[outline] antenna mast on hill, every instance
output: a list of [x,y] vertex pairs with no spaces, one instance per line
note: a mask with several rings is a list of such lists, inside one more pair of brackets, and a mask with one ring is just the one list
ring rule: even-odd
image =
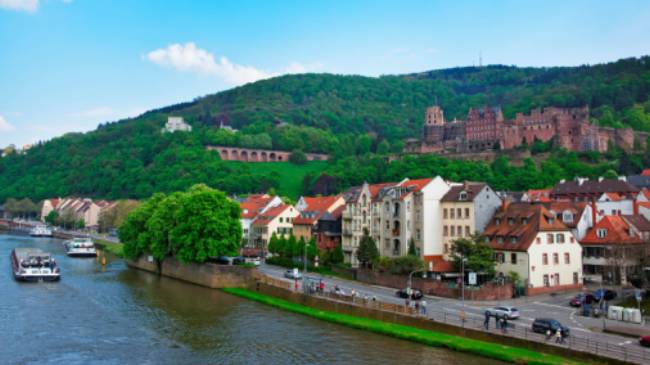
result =
[[482,67],[482,53],[480,50],[479,55],[479,67]]

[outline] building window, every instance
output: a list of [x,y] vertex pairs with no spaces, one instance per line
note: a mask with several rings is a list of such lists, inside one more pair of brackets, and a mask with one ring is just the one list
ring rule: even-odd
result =
[[497,243],[502,244],[504,243],[504,238],[501,236],[497,236],[496,239]]
[[470,210],[469,208],[465,208],[465,218],[468,219],[470,218]]
[[598,238],[605,238],[607,235],[607,229],[603,228],[599,228],[596,233]]
[[542,256],[542,261],[543,265],[548,265],[548,254],[544,253]]
[[516,265],[517,263],[517,254],[515,253],[511,253],[511,264]]
[[509,225],[513,225],[514,223],[514,219],[512,218],[508,218],[507,222],[508,222]]
[[457,226],[457,233],[459,237],[462,237],[463,236],[462,231],[462,226]]
[[445,225],[443,228],[443,236],[446,237],[447,237],[449,232],[448,231],[448,226]]
[[280,223],[283,223],[283,217],[280,217],[279,220]]
[[550,287],[549,275],[544,274],[543,279],[544,287]]
[[416,232],[416,239],[419,240],[421,239],[421,233],[420,229],[417,229]]
[[573,282],[574,284],[578,284],[579,283],[579,279],[578,272],[574,272],[573,275]]
[[539,244],[541,244],[541,238],[539,237],[536,238],[536,243]]
[[560,284],[560,277],[559,273],[556,273],[554,276],[554,284],[555,286],[559,286]]
[[552,234],[547,234],[547,241],[549,244],[553,244],[554,242],[554,235]]
[[471,235],[470,226],[465,226],[465,236],[468,237]]
[[500,225],[501,221],[499,218],[496,218],[495,221],[495,225]]
[[449,253],[449,246],[448,244],[444,244],[444,253],[447,254]]
[[450,217],[451,219],[455,219],[455,211],[452,207],[452,209],[450,209]]
[[565,264],[570,264],[570,254],[568,253],[564,253],[564,258]]
[[443,210],[443,218],[446,219],[448,218],[448,209],[446,208],[444,209]]
[[565,242],[565,238],[564,234],[557,234],[556,237],[557,243],[561,244]]
[[555,265],[559,264],[559,254],[557,253],[553,253],[553,264]]
[[511,238],[510,242],[513,244],[517,243],[517,236],[511,236]]
[[575,241],[574,237],[572,235],[570,238],[570,243],[574,243]]
[[457,215],[458,219],[462,219],[463,218],[462,215],[462,210],[461,208],[457,208]]

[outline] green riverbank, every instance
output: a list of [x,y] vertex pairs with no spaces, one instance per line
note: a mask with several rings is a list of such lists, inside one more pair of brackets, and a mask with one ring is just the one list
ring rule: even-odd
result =
[[470,339],[393,323],[319,310],[241,288],[225,288],[224,292],[272,306],[277,308],[346,326],[382,334],[401,339],[420,343],[431,346],[448,348],[452,350],[464,352],[471,354],[513,363],[522,364],[578,364],[582,363],[557,356],[499,344]]
[[94,241],[97,246],[104,250],[112,253],[119,257],[123,257],[123,244],[121,243],[115,243],[108,241],[100,239],[95,239]]

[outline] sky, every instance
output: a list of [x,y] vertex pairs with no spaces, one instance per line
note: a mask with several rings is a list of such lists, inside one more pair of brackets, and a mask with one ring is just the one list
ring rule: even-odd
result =
[[650,54],[650,0],[588,1],[459,0],[455,1],[413,0],[240,0],[236,1],[178,0],[0,0],[0,147],[12,144],[21,146],[67,133],[93,130],[100,123],[136,116],[147,110],[186,101],[257,80],[288,73],[321,72],[375,76],[480,64],[503,64],[525,66],[547,66],[593,64]]

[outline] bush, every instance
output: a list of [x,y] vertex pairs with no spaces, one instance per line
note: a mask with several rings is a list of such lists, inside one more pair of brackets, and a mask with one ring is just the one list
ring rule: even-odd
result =
[[289,158],[289,161],[295,164],[300,165],[305,164],[307,161],[307,157],[305,153],[301,150],[294,150],[291,154]]

